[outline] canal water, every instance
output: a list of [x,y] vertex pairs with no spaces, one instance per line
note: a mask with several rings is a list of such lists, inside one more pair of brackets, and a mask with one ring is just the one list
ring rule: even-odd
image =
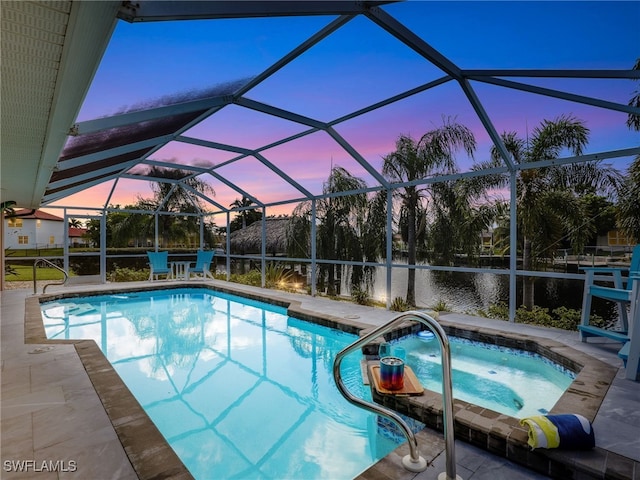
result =
[[[426,270],[416,270],[416,301],[419,307],[431,307],[443,301],[449,311],[474,314],[481,310],[486,310],[491,305],[502,302],[508,305],[509,299],[509,275],[490,273],[449,272]],[[551,310],[563,306],[572,309],[580,310],[582,306],[584,280],[552,278],[536,278],[534,290],[535,305]],[[392,268],[391,300],[397,297],[406,298],[408,269],[404,268]],[[386,301],[386,267],[377,267],[375,277],[372,298],[379,301]],[[594,298],[592,312],[606,319],[614,319],[617,314],[616,305]],[[522,277],[517,278],[517,305],[522,305]],[[341,294],[350,296],[349,286],[343,281],[341,287]]]

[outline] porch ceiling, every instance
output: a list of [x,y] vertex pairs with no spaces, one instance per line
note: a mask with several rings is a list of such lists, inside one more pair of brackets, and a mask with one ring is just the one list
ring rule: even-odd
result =
[[33,208],[39,207],[67,137],[68,132],[75,119],[116,23],[116,17],[121,1],[83,2],[60,1],[54,2],[3,1],[0,6],[2,35],[1,102],[2,125],[1,134],[1,202],[14,201],[18,207]]

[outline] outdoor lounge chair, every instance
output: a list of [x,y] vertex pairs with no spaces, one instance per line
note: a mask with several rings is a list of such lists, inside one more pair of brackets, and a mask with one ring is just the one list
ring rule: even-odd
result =
[[210,270],[210,266],[214,256],[215,251],[198,251],[195,266],[190,268],[189,271],[190,274],[198,274],[202,275],[203,280],[208,277],[214,280],[214,278]]
[[165,275],[166,279],[168,280],[172,278],[172,270],[168,262],[168,251],[158,252],[154,252],[146,251],[149,259],[150,270],[150,274],[149,281],[157,280],[159,275]]
[[628,380],[640,381],[640,271],[630,273],[629,280],[633,284],[632,288],[631,305],[631,316],[629,328],[629,339],[620,350],[618,355],[623,361],[626,369],[625,376]]
[[[640,270],[640,243],[633,248],[630,268],[606,267],[582,267],[586,274],[582,310],[581,324],[578,326],[580,337],[584,343],[589,336],[601,336],[625,343],[629,340],[629,324],[627,312],[627,306],[631,306],[631,313],[634,314],[635,308],[632,289],[634,283],[633,278]],[[609,330],[597,327],[589,324],[591,305],[593,296],[618,303],[620,330]],[[595,284],[595,280],[612,282],[614,287]],[[623,272],[630,272],[630,276],[624,280],[622,275]]]

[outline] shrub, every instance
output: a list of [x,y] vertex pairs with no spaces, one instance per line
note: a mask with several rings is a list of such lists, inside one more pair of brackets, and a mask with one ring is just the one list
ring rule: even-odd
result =
[[393,311],[403,312],[409,310],[409,306],[405,299],[401,297],[396,297],[392,302],[390,309]]
[[253,270],[245,274],[230,274],[230,281],[236,283],[260,287],[262,280],[261,272],[258,270]]
[[440,312],[446,312],[450,311],[450,309],[446,303],[446,302],[442,300],[439,300],[431,307],[433,311]]
[[477,315],[484,317],[489,318],[504,320],[508,320],[509,316],[509,310],[508,305],[502,302],[497,303],[489,305],[487,311],[481,310],[476,311]]
[[[551,326],[567,330],[577,330],[577,326],[579,325],[581,318],[581,311],[574,309],[569,309],[563,306],[558,308],[557,308],[552,311],[555,317]],[[592,321],[593,321],[595,316],[592,316]]]
[[[265,288],[291,289],[291,285],[293,278],[293,271],[278,263],[269,262],[266,266],[265,273]],[[260,274],[259,270],[256,271]]]
[[371,305],[371,300],[368,292],[357,287],[354,287],[351,292],[351,296],[354,302],[361,305]]
[[[522,306],[516,310],[516,321],[520,323],[533,324],[548,327],[558,328],[572,331],[576,331],[581,319],[581,310],[570,309],[563,306],[555,309],[549,314],[548,309],[534,306],[533,310],[529,310]],[[501,303],[490,305],[487,311],[479,310],[476,314],[489,318],[508,320],[509,316],[508,305]],[[597,315],[591,315],[590,320],[590,324],[604,328],[611,328],[603,318]]]
[[122,282],[139,281],[143,281],[148,280],[150,272],[149,269],[138,270],[129,268],[122,268],[115,266],[112,272],[110,272],[108,276],[108,280],[112,282]]
[[523,307],[518,308],[516,312],[516,322],[521,323],[528,324],[532,324],[546,326],[552,326],[552,318],[549,314],[549,309],[536,306],[534,306],[532,310],[528,310],[527,308]]

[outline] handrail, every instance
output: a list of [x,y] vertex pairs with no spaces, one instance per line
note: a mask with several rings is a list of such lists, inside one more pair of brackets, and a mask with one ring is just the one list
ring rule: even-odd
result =
[[39,263],[43,263],[58,270],[62,272],[64,276],[64,280],[60,283],[49,283],[43,286],[43,294],[45,293],[48,286],[55,285],[65,285],[69,277],[68,272],[63,269],[52,262],[44,258],[40,257],[35,259],[33,266],[33,291],[36,295],[37,291],[36,268]]
[[403,419],[395,412],[380,405],[366,401],[351,394],[343,383],[340,368],[343,357],[368,343],[373,339],[383,335],[391,330],[398,324],[408,320],[416,320],[426,325],[438,338],[442,352],[443,388],[443,410],[446,463],[446,472],[440,473],[438,480],[455,480],[460,478],[456,473],[454,442],[453,402],[450,349],[448,337],[440,325],[435,320],[425,313],[416,311],[410,311],[400,314],[390,321],[373,330],[339,352],[336,356],[333,367],[333,375],[339,391],[349,402],[387,418],[397,424],[403,432],[409,444],[410,454],[404,457],[402,461],[404,467],[408,470],[414,472],[423,472],[427,466],[426,461],[419,454],[416,437]]

